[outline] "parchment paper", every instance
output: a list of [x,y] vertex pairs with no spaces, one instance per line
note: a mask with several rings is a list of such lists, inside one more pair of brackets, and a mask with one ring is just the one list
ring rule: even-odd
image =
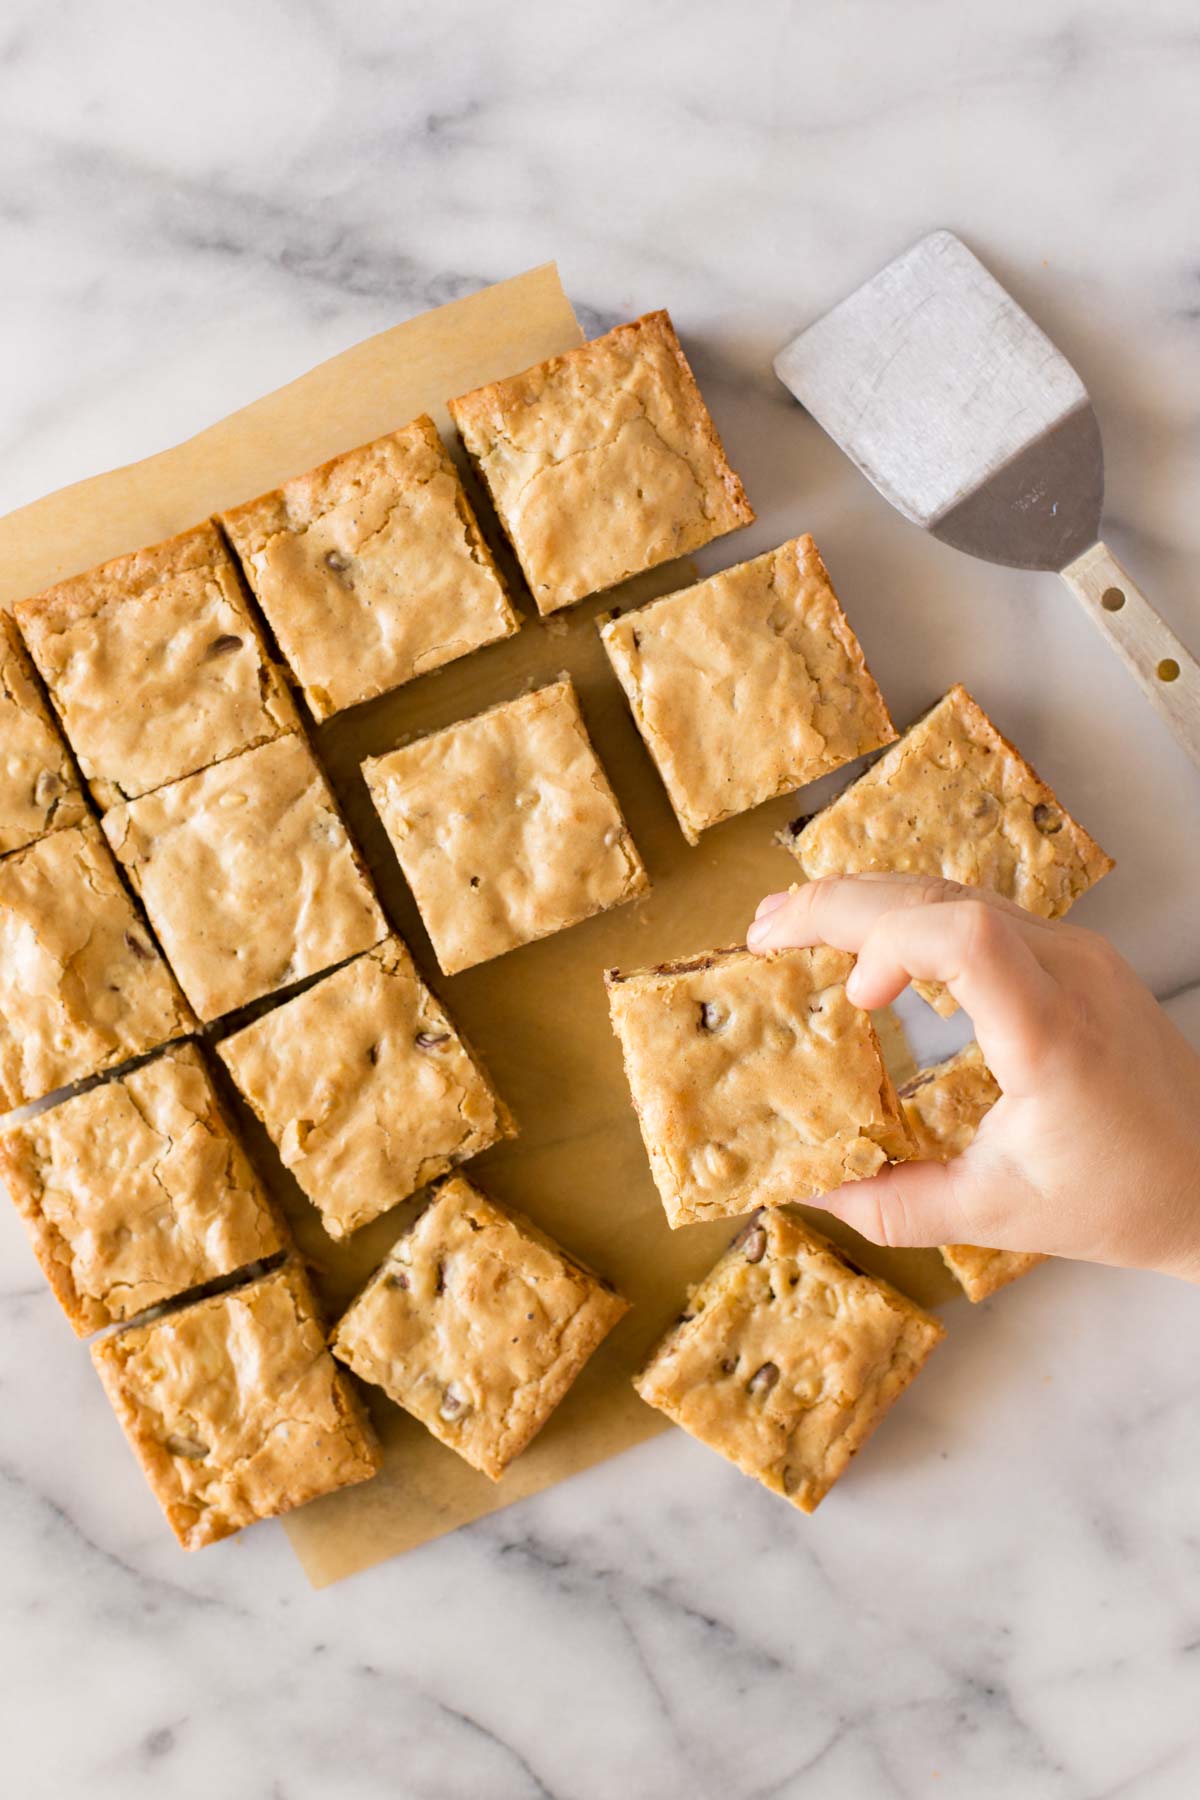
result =
[[[520,634],[316,728],[315,741],[377,880],[388,913],[433,985],[481,1052],[521,1128],[519,1137],[476,1160],[468,1170],[498,1199],[520,1206],[569,1248],[612,1277],[634,1306],[528,1452],[494,1485],[373,1390],[368,1397],[387,1452],[380,1477],[288,1516],[287,1533],[310,1581],[321,1587],[551,1485],[665,1428],[665,1419],[638,1400],[628,1378],[679,1308],[685,1287],[709,1268],[735,1228],[727,1222],[670,1231],[653,1186],[607,1017],[601,971],[608,965],[635,966],[740,941],[759,896],[796,879],[796,865],[772,840],[797,806],[785,798],[712,830],[695,850],[685,844],[599,644],[594,621],[608,609],[668,591],[695,577],[689,566],[678,565],[541,622],[527,602]],[[648,898],[447,980],[442,978],[359,773],[361,758],[470,714],[565,670],[575,677],[590,730],[655,884]],[[58,492],[0,521],[0,603],[5,604],[114,555],[151,543],[428,410],[450,441],[446,399],[579,343],[582,334],[552,264],[399,325],[338,356],[174,449]],[[329,1240],[250,1113],[236,1105],[255,1159],[288,1213],[332,1315],[340,1311],[412,1216],[404,1205],[338,1247]],[[918,1300],[932,1304],[958,1292],[934,1252],[878,1251],[819,1214],[818,1224]],[[878,1021],[898,1078],[912,1071],[900,1029],[888,1014]],[[730,563],[739,555],[736,537],[722,546]]]

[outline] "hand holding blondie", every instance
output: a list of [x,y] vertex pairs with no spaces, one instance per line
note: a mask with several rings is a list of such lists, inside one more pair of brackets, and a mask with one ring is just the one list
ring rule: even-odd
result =
[[1003,1092],[966,1151],[952,1160],[904,1163],[824,1197],[826,1208],[873,1240],[893,1244],[935,1244],[958,1240],[1152,1269],[1200,1282],[1200,1059],[1110,943],[1085,929],[1037,918],[986,890],[920,877],[866,875],[820,880],[763,901],[747,938],[753,951],[826,944],[858,955],[847,985],[849,998],[868,1009],[890,1003],[912,979],[944,983],[973,1021],[981,1049]]

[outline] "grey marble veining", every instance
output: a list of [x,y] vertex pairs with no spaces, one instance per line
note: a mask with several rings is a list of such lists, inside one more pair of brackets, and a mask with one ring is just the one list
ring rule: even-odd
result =
[[[0,509],[175,441],[369,332],[553,255],[589,330],[668,304],[760,515],[745,553],[812,528],[898,717],[966,678],[1120,862],[1084,907],[1163,993],[1200,978],[1198,781],[1057,582],[968,563],[895,518],[773,382],[770,355],[789,334],[926,228],[958,229],[1081,368],[1106,434],[1110,541],[1181,635],[1200,640],[1197,412],[1200,399],[1200,18],[1190,0],[928,0],[831,4],[372,5],[8,1],[0,11]],[[313,1596],[275,1526],[188,1559],[174,1548],[7,1208],[0,1216],[0,1786],[13,1800],[230,1794],[275,1800],[769,1800],[991,1800],[1184,1800],[1200,1790],[1200,1308],[1194,1291],[1151,1277],[1056,1264],[978,1308],[950,1308],[950,1340],[819,1515],[804,1521],[678,1433],[390,1566]],[[941,1030],[914,1005],[927,1055]],[[1200,1039],[1200,1004],[1180,1007]]]

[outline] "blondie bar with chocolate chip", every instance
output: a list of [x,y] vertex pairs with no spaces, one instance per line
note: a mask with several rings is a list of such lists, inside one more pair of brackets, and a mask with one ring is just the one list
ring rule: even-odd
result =
[[217,1048],[241,1093],[265,1126],[282,1159],[318,1211],[327,1233],[340,1240],[451,1168],[515,1132],[515,1125],[479,1061],[420,977],[404,945],[392,937],[220,1043]]
[[546,614],[671,559],[689,554],[715,538],[755,519],[741,483],[731,468],[666,311],[656,311],[523,372],[450,401],[451,417],[492,501],[541,613]]
[[323,719],[516,631],[520,625],[452,462],[431,419],[423,415],[402,429],[346,453],[221,516],[254,593],[317,719]]
[[[818,815],[799,822],[783,839],[810,879],[871,871],[915,873],[991,889],[1044,919],[1057,919],[1115,864],[1063,807],[1054,794],[961,685],[956,685],[863,775]],[[945,989],[918,984],[918,989],[946,1017],[957,1009]]]
[[462,1177],[454,1176],[439,1185],[429,1206],[397,1244],[340,1321],[331,1340],[333,1352],[363,1379],[376,1385],[475,1468],[495,1481],[544,1425],[602,1340],[628,1310],[627,1302],[527,1220],[492,1203]]
[[[900,1100],[914,1141],[916,1158],[948,1161],[965,1151],[973,1140],[984,1117],[1002,1094],[998,1084],[985,1062],[978,1045],[972,1042],[957,1054],[924,1070],[900,1090]],[[971,1301],[977,1303],[1047,1259],[1043,1255],[991,1249],[968,1244],[941,1245],[941,1255]]]
[[119,558],[14,605],[14,615],[100,808],[140,796],[293,729],[296,715],[281,674],[271,662],[247,608],[236,567],[214,524],[206,523],[162,543]]
[[8,1110],[78,1080],[113,1067],[190,1031],[196,1022],[123,884],[97,825],[90,819],[75,827],[54,832],[0,860],[0,1110]]
[[387,926],[323,777],[304,739],[291,733],[107,812],[104,831],[139,895],[180,984],[200,1017],[208,1021],[370,947],[384,937]]
[[378,1445],[358,1396],[326,1348],[325,1331],[308,1278],[295,1260],[245,1285],[168,1312],[146,1324],[127,1327],[94,1343],[90,1353],[122,1428],[175,1535],[186,1550],[202,1548],[254,1523],[376,1474],[380,1460]]
[[562,929],[638,895],[649,886],[645,870],[584,724],[573,683],[567,677],[364,763],[366,782],[421,914],[442,970],[449,975]]
[[27,1228],[43,1272],[79,1336],[122,1320],[278,1252],[286,1242],[285,1232],[224,1113],[198,1049],[186,1043],[0,1133],[0,1171]]
[[753,1217],[707,1277],[691,1290],[682,1317],[657,1348],[634,1384],[643,1399],[768,1488],[811,1514],[945,1334],[939,1322],[886,1283],[865,1274],[790,1210],[769,1210]]
[[849,1002],[844,988],[853,958],[825,947],[756,954],[736,947],[637,972],[607,971],[609,1009],[654,1178],[671,1226],[743,1214],[763,1205],[810,1199],[844,1183],[871,1176],[889,1162],[911,1156],[911,1140],[869,1016]]
[[604,647],[628,698],[637,725],[662,779],[684,835],[692,845],[711,826],[816,779],[896,738],[890,717],[839,604],[814,541],[806,535],[697,584],[612,619],[600,629]]

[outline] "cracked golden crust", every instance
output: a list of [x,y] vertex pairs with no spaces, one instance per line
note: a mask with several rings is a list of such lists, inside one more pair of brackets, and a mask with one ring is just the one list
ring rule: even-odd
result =
[[[901,1103],[916,1146],[916,1157],[946,1162],[963,1153],[974,1139],[983,1118],[1002,1094],[976,1043],[972,1042],[956,1055],[926,1069],[900,1090]],[[999,1250],[964,1244],[941,1245],[941,1255],[971,1301],[977,1303],[1047,1259],[1044,1255]]]
[[[938,877],[989,888],[1044,918],[1057,919],[1115,864],[1061,805],[1053,791],[1000,733],[966,690],[957,684],[858,780],[786,842],[809,878],[869,871],[896,871]],[[918,988],[947,1017],[957,1008],[944,988]]]
[[225,1117],[198,1050],[186,1044],[0,1134],[0,1171],[26,1226],[43,1271],[78,1336],[126,1319],[282,1249],[286,1240],[265,1193]]
[[102,822],[111,846],[129,874],[182,987],[201,1018],[208,1021],[370,947],[385,935],[387,927],[319,768],[302,737],[288,735],[108,812]]
[[830,1243],[789,1212],[769,1211],[753,1219],[706,1278],[691,1290],[682,1319],[657,1348],[634,1384],[641,1397],[741,1470],[811,1514],[945,1334],[941,1324],[887,1284],[855,1269]]
[[78,825],[87,815],[87,806],[67,751],[36,682],[30,662],[12,619],[0,612],[0,855],[22,848],[53,831]]
[[443,972],[453,974],[637,896],[650,885],[610,785],[588,737],[572,681],[568,677],[363,764],[364,778],[414,896]]
[[801,786],[896,738],[890,716],[837,599],[814,541],[808,535],[611,621],[600,629],[604,647],[630,703],[638,728],[658,769],[685,837],[694,845],[703,829]]
[[91,821],[54,833],[0,861],[0,1110],[7,1110],[130,1059],[190,1031],[196,1022],[127,894],[97,826]]
[[755,518],[739,479],[732,471],[667,313],[657,310],[574,350],[449,402],[450,412],[467,452],[480,472],[539,609],[546,614],[665,561],[684,555]]
[[91,1347],[92,1358],[118,1418],[175,1535],[186,1550],[202,1548],[260,1519],[278,1514],[376,1474],[380,1461],[378,1446],[359,1399],[326,1348],[324,1330],[308,1278],[294,1260],[258,1280],[101,1339]]
[[269,659],[246,606],[236,568],[214,524],[207,522],[162,543],[120,558],[17,604],[13,610],[84,773],[101,808],[146,793],[295,727],[295,714],[282,677]]
[[333,1332],[332,1351],[364,1379],[376,1385],[474,1467],[495,1481],[544,1425],[598,1345],[628,1310],[628,1303],[526,1220],[493,1204],[461,1176],[441,1183],[430,1204],[365,1286]]
[[761,1206],[811,1199],[912,1154],[909,1136],[869,1015],[851,1005],[844,991],[853,958],[833,949],[789,949],[760,956],[737,947],[648,971],[606,973],[610,1013],[654,1178],[672,1229],[706,1219],[739,1216]]
[[340,1240],[454,1166],[515,1132],[516,1127],[483,1068],[421,979],[404,945],[391,938],[217,1046],[241,1093],[264,1125],[284,1162],[319,1212],[327,1233]]
[[402,429],[340,456],[221,516],[251,586],[316,717],[322,719],[517,631],[519,623],[455,469],[431,419],[424,415]]

